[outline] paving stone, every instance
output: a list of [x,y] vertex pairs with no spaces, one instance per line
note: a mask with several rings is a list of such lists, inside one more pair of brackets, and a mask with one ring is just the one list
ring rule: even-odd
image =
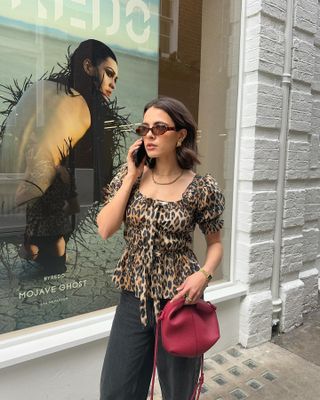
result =
[[242,400],[242,399],[246,399],[248,396],[245,392],[240,389],[236,389],[230,392],[230,393],[233,399]]
[[263,386],[260,382],[254,379],[250,379],[247,383],[247,385],[251,387],[252,389],[257,390],[261,389]]
[[206,385],[203,385],[201,388],[201,393],[205,393],[208,392],[209,389],[208,388]]
[[221,365],[226,363],[227,362],[226,358],[221,355],[222,354],[218,354],[212,357],[212,358],[217,364]]
[[227,349],[227,353],[233,357],[237,357],[241,356],[242,352],[241,354],[237,349],[233,347],[234,348],[232,348],[228,350]]
[[268,380],[269,381],[273,381],[278,378],[271,372],[270,371],[266,371],[266,372],[262,374],[262,377]]
[[217,375],[213,377],[212,376],[212,380],[217,383],[217,384],[221,386],[226,384],[227,382],[227,381],[223,375]]
[[239,368],[236,366],[233,367],[229,369],[228,370],[229,373],[235,376],[240,376],[242,372],[241,372],[240,368]]
[[248,368],[252,369],[252,370],[257,368],[258,366],[255,361],[254,361],[250,359],[247,360],[242,363],[248,367]]

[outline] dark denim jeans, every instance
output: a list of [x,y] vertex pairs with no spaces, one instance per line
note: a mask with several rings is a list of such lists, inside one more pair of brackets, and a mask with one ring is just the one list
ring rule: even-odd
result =
[[[109,340],[101,377],[101,395],[100,400],[143,400],[147,399],[150,382],[152,374],[155,336],[155,318],[153,310],[153,305],[151,299],[147,304],[148,324],[145,328],[140,321],[139,299],[135,297],[133,293],[125,291],[121,295],[120,302],[117,308]],[[200,368],[200,358],[185,358],[172,356],[164,350],[159,339],[159,344],[157,364],[158,375],[162,393],[163,400],[190,400],[193,391],[198,379]]]

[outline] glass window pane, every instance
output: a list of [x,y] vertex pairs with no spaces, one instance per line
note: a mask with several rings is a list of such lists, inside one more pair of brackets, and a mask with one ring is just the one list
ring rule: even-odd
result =
[[[199,146],[202,164],[198,168],[199,174],[212,173],[226,195],[225,225],[223,230],[224,258],[215,279],[230,280],[230,251],[233,178],[241,3],[230,0],[148,0],[131,10],[126,1],[98,0],[100,12],[89,3],[67,7],[64,1],[58,9],[50,1],[36,2],[19,1],[14,8],[9,1],[1,8],[0,34],[2,38],[0,49],[5,62],[0,65],[1,102],[0,161],[0,306],[7,316],[0,330],[0,334],[97,310],[117,304],[119,293],[112,282],[113,271],[125,247],[122,229],[105,242],[99,237],[95,223],[96,216],[104,201],[103,189],[127,155],[127,149],[136,138],[133,132],[135,123],[141,122],[144,104],[159,95],[172,96],[183,101],[197,120],[201,135]],[[89,37],[108,46],[115,52],[117,63],[110,52],[108,57],[94,56]],[[194,248],[202,264],[204,257],[204,238],[196,231]]]
[[161,15],[170,18],[171,16],[171,1],[173,0],[161,0]]
[[170,53],[169,38],[170,37],[164,36],[160,36],[160,53],[170,54],[168,53]]
[[171,30],[171,26],[172,24],[170,20],[164,19],[162,18],[160,21],[160,28],[161,34],[166,36],[170,36]]

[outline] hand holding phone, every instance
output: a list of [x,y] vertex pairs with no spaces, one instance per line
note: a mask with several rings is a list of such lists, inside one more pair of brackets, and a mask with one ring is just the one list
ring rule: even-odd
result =
[[141,163],[147,154],[145,149],[144,142],[142,142],[142,143],[138,149],[133,155],[135,166],[138,167]]

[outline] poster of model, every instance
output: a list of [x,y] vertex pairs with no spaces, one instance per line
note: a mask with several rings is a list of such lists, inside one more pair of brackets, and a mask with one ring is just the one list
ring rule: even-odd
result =
[[124,245],[121,231],[106,242],[98,236],[95,220],[97,212],[103,203],[103,188],[111,179],[119,165],[125,160],[127,147],[134,139],[134,124],[141,121],[144,104],[158,95],[159,0],[2,0],[0,15],[1,59],[0,68],[0,320],[0,334],[59,320],[109,307],[117,303],[118,294],[111,281],[112,273]]

